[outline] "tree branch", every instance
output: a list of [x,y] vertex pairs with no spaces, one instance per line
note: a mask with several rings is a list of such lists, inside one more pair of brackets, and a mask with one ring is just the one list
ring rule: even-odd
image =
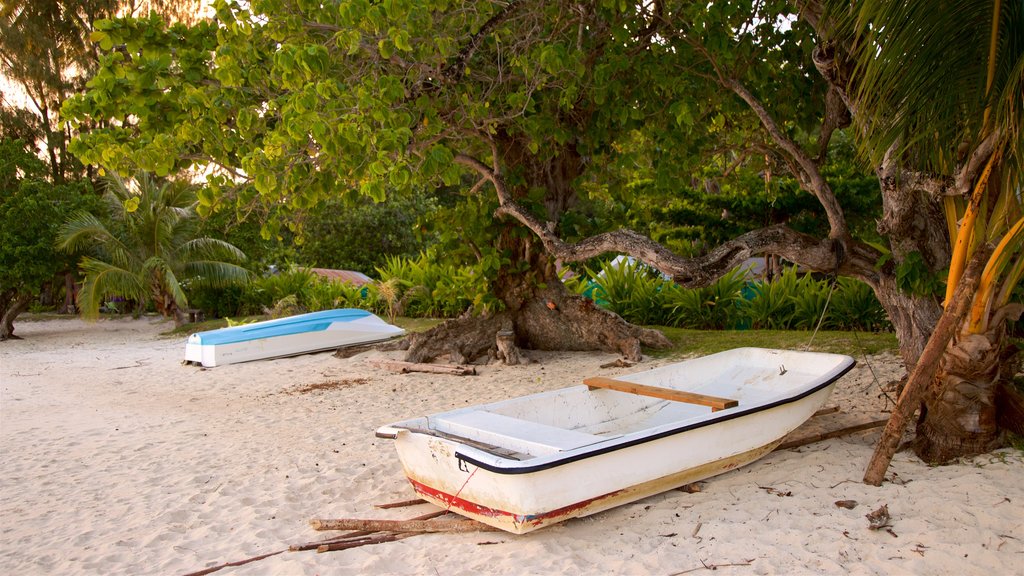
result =
[[874,282],[877,275],[874,266],[881,254],[869,246],[854,242],[843,251],[834,239],[818,239],[783,226],[774,226],[749,232],[719,246],[704,256],[693,258],[680,257],[648,237],[628,229],[622,229],[593,236],[572,244],[565,242],[554,233],[554,227],[543,222],[515,201],[509,193],[501,176],[477,158],[464,154],[457,154],[454,159],[456,163],[474,170],[495,187],[499,203],[495,216],[513,218],[532,231],[540,240],[550,255],[565,262],[579,262],[608,253],[628,254],[668,275],[677,283],[686,286],[708,285],[749,258],[764,254],[774,254],[817,271],[841,274]]
[[830,186],[821,174],[815,161],[795,142],[786,135],[774,118],[760,101],[736,78],[723,77],[722,82],[748,104],[757,116],[773,141],[800,167],[795,175],[800,181],[802,186],[816,197],[824,209],[830,225],[830,238],[844,240],[850,236],[842,209]]

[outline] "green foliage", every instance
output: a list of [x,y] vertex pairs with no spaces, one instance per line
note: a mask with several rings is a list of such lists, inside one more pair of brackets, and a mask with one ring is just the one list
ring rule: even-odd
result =
[[189,185],[156,180],[146,174],[139,174],[133,184],[115,176],[108,179],[104,196],[106,220],[86,211],[78,212],[66,220],[60,230],[58,246],[69,253],[90,249],[91,255],[83,257],[79,265],[86,276],[78,300],[84,316],[95,317],[107,299],[118,296],[141,303],[152,302],[160,313],[171,316],[188,307],[187,288],[203,286],[219,287],[248,281],[248,272],[236,263],[246,258],[235,246],[213,238],[197,236],[196,219],[192,208],[195,201],[194,191]]
[[607,308],[632,322],[643,324],[665,324],[661,321],[664,315],[665,301],[664,287],[671,285],[646,266],[630,261],[623,261],[618,264],[611,262],[605,263],[597,273],[592,275],[597,288],[592,295],[594,300],[606,302]]
[[945,278],[948,272],[934,273],[920,253],[915,251],[908,254],[896,269],[896,276],[897,284],[902,291],[918,296],[941,296],[945,289]]
[[829,307],[827,320],[830,326],[839,329],[873,332],[891,330],[892,326],[885,311],[868,285],[857,280],[846,278],[839,278],[837,288],[832,297]]
[[751,327],[755,329],[764,329],[779,330],[791,328],[795,318],[796,307],[795,300],[800,283],[795,267],[788,267],[781,276],[773,280],[762,280],[752,283],[750,287],[752,297],[744,303],[744,310],[751,323]]
[[46,168],[22,142],[3,139],[0,143],[0,317],[7,316],[7,322],[0,326],[0,336],[8,336],[17,314],[24,310],[40,292],[44,283],[52,281],[56,275],[74,269],[74,257],[58,251],[55,247],[61,222],[76,211],[96,206],[96,200],[89,182],[84,180],[55,185],[42,179]]
[[90,205],[90,188],[87,181],[55,186],[42,180],[25,180],[17,183],[13,190],[8,189],[0,200],[0,291],[12,290],[37,293],[43,283],[52,279],[56,274],[70,269],[73,265],[69,258],[54,248],[61,222],[70,214]]
[[606,263],[597,274],[591,272],[591,277],[574,277],[566,282],[567,288],[578,294],[584,294],[633,323],[705,330],[747,328],[777,330],[814,330],[821,321],[821,329],[875,331],[887,330],[891,328],[884,311],[871,289],[864,283],[850,279],[840,279],[834,286],[830,280],[819,280],[809,274],[798,275],[794,266],[787,268],[781,276],[773,280],[748,280],[746,271],[740,268],[732,270],[710,286],[698,288],[684,288],[661,278],[645,267],[627,263],[616,267]]
[[685,289],[674,285],[666,297],[665,305],[668,310],[667,325],[697,329],[729,329],[737,327],[741,321],[741,311],[742,293],[747,281],[743,269],[737,268],[729,272],[710,286],[691,289]]
[[297,263],[313,267],[355,270],[368,273],[385,264],[385,258],[389,256],[415,257],[425,244],[429,245],[433,239],[421,233],[419,222],[436,207],[433,199],[418,194],[393,197],[389,202],[380,204],[341,198],[329,199],[312,210],[302,222],[301,244],[297,252]]
[[472,308],[481,311],[494,306],[493,298],[490,294],[489,286],[474,267],[457,267],[451,264],[439,263],[424,253],[416,259],[397,257],[388,257],[384,266],[377,269],[381,284],[397,292],[396,301],[402,301],[401,310],[404,315],[416,317],[455,317]]

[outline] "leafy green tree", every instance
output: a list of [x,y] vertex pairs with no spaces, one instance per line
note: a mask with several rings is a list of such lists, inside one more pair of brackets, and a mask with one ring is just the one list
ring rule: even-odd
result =
[[33,135],[26,142],[41,141],[51,172],[51,181],[59,183],[80,168],[67,152],[67,142],[72,134],[58,125],[58,114],[61,103],[69,96],[84,89],[85,83],[95,72],[98,61],[96,46],[90,41],[94,23],[99,20],[120,15],[134,15],[151,10],[176,20],[192,21],[200,4],[199,0],[6,0],[0,8],[0,56],[6,81],[16,84],[27,100],[26,108],[8,101],[3,106],[29,112],[28,121]]
[[23,142],[1,139],[0,144],[0,341],[14,337],[14,321],[39,296],[42,286],[73,266],[72,258],[56,250],[55,245],[60,224],[76,210],[87,209],[92,199],[87,182],[77,181],[57,186],[45,180],[46,167]]
[[[915,365],[942,314],[941,300],[928,290],[906,290],[907,284],[930,286],[953,261],[942,195],[972,191],[995,147],[978,145],[963,161],[953,153],[949,166],[922,164],[902,146],[868,159],[881,197],[881,215],[871,239],[864,237],[829,168],[832,135],[845,129],[859,143],[876,117],[854,103],[866,69],[858,55],[870,58],[879,42],[869,32],[900,28],[894,23],[842,33],[821,1],[625,2],[429,2],[356,0],[329,5],[302,0],[217,1],[217,23],[167,29],[156,19],[104,22],[98,40],[119,48],[105,55],[88,93],[64,104],[71,123],[120,120],[81,138],[72,148],[84,161],[124,170],[139,167],[168,173],[198,164],[222,167],[201,205],[210,210],[227,203],[306,209],[342,186],[379,201],[391,190],[475,180],[466,196],[477,214],[496,214],[483,231],[494,241],[478,244],[480,268],[506,311],[497,321],[513,325],[520,343],[543,348],[609,347],[639,357],[639,342],[657,343],[653,336],[603,318],[564,293],[551,261],[581,262],[608,252],[630,253],[683,284],[706,285],[754,254],[776,254],[811,269],[857,278],[870,286],[890,316],[907,365]],[[729,175],[786,174],[817,203],[815,225],[803,231],[785,221],[747,231],[691,258],[674,254],[645,235],[608,226],[588,227],[582,190],[618,189],[649,177],[656,191],[724,182]],[[995,46],[1011,48],[995,79],[1020,78],[1015,35],[1023,28],[1015,17],[997,20]],[[409,347],[413,359],[454,350],[442,328]],[[968,29],[993,13],[968,2],[955,12],[973,16],[946,23]],[[921,67],[933,65],[941,51],[921,54]],[[916,54],[918,44],[896,45],[898,55]],[[927,16],[940,17],[922,3],[907,3]],[[264,233],[276,236],[281,221],[268,221]],[[1019,105],[1006,104],[1004,118],[1019,113]],[[956,152],[960,140],[934,143]]]
[[384,266],[388,256],[414,257],[427,245],[431,244],[431,238],[421,231],[419,223],[436,207],[431,197],[417,195],[393,198],[388,203],[356,202],[340,198],[327,200],[308,214],[303,223],[301,245],[297,247],[297,263],[305,266],[356,270],[373,275],[376,268]]
[[104,197],[109,224],[91,213],[79,212],[66,221],[60,230],[59,247],[69,251],[92,249],[93,255],[82,258],[79,266],[86,276],[78,300],[84,316],[96,318],[101,305],[111,296],[120,296],[145,304],[151,302],[162,315],[172,317],[180,324],[188,307],[185,285],[191,283],[198,285],[223,286],[246,281],[249,273],[238,263],[246,257],[231,244],[214,238],[196,236],[195,195],[191,185],[156,179],[143,172],[130,183],[117,176],[109,177]]

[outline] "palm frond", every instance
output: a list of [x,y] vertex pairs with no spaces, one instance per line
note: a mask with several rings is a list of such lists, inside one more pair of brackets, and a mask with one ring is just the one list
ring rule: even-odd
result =
[[110,260],[114,265],[124,268],[131,268],[135,259],[132,250],[97,217],[89,212],[76,212],[61,227],[58,238],[58,248],[70,253],[83,251],[91,247],[96,249]]
[[[847,34],[854,43],[858,84],[852,87],[861,120],[869,130],[868,151],[876,160],[895,144],[923,167],[948,174],[957,161],[958,146],[966,142],[973,148],[993,131],[1019,125],[1019,90],[1013,103],[1013,89],[1020,84],[1019,71],[1024,48],[1021,38],[1024,21],[1020,2],[995,3],[991,0],[949,0],[940,7],[930,0],[860,0],[852,5],[837,0],[829,4],[840,25],[840,34]],[[988,110],[996,110],[999,124],[984,125]],[[996,43],[991,41],[995,25]]]
[[189,262],[182,268],[182,276],[189,278],[191,284],[197,286],[222,287],[247,283],[250,279],[250,272],[241,266],[225,262],[197,260]]
[[142,302],[146,301],[148,291],[137,272],[117,267],[97,259],[84,257],[79,265],[85,276],[82,287],[78,295],[78,303],[84,317],[93,319],[98,317],[100,307],[108,296],[121,296]]
[[190,240],[178,245],[177,252],[180,258],[185,261],[196,259],[215,259],[227,261],[241,262],[246,260],[245,254],[236,247],[226,241],[205,237]]

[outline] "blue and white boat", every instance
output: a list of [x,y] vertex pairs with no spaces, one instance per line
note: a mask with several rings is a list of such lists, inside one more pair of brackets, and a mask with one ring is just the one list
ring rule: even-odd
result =
[[404,335],[406,330],[387,323],[370,312],[358,309],[336,309],[191,334],[187,339],[185,360],[207,367],[264,359],[298,355],[334,349],[345,346],[378,342]]

